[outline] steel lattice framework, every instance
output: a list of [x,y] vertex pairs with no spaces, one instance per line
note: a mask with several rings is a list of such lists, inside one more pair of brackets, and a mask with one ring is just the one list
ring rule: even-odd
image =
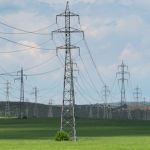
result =
[[5,112],[5,117],[10,117],[10,107],[9,94],[9,86],[11,83],[7,81],[6,84],[6,99]]
[[[128,78],[130,77],[130,73],[128,71],[128,66],[124,64],[123,60],[122,63],[122,64],[118,66],[118,70],[120,71],[117,72],[117,76],[119,76],[118,82],[122,83],[121,84],[121,109],[123,109],[123,106],[127,105],[126,100],[126,88],[125,83],[128,82]],[[127,109],[127,115],[128,119],[132,119],[131,113],[129,107]]]
[[102,90],[102,97],[104,101],[104,111],[103,118],[106,119],[110,118],[110,116],[109,116],[111,112],[110,111],[109,113],[110,109],[108,106],[108,98],[110,95],[110,91],[108,86],[106,85],[105,84]]
[[24,73],[23,68],[21,68],[21,70],[17,72],[17,76],[21,75],[20,76],[20,77],[15,79],[14,82],[16,80],[20,80],[20,97],[19,110],[19,114],[18,118],[22,119],[22,118],[26,116],[25,110],[24,97],[24,78],[25,76],[27,80],[27,77]]
[[67,132],[70,136],[72,140],[76,141],[76,133],[75,116],[75,103],[74,84],[74,77],[73,73],[74,69],[73,70],[75,62],[74,64],[72,57],[72,52],[71,54],[72,49],[78,49],[80,52],[80,48],[76,46],[71,44],[71,34],[74,33],[82,33],[84,38],[84,34],[81,30],[71,27],[71,18],[73,17],[77,17],[80,24],[80,20],[79,15],[78,15],[74,13],[70,12],[69,6],[69,2],[67,2],[65,12],[62,13],[56,16],[56,22],[57,24],[58,17],[64,17],[65,21],[65,27],[59,29],[55,31],[52,31],[52,39],[54,33],[63,33],[65,36],[65,45],[61,46],[56,48],[56,52],[60,49],[64,49],[65,51],[65,59],[64,78],[63,97],[62,109],[61,114],[61,125],[60,130],[63,130]]
[[121,84],[121,106],[125,105],[126,103],[126,93],[125,82],[128,82],[128,80],[127,76],[131,76],[130,75],[128,71],[128,66],[124,64],[123,60],[122,63],[122,64],[118,66],[118,70],[120,71],[117,72],[117,76],[119,76],[118,82],[122,83]]

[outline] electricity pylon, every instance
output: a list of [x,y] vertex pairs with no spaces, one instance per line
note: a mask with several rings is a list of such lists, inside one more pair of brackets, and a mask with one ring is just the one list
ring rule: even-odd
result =
[[37,99],[37,95],[38,91],[36,86],[34,89],[33,87],[34,92],[31,94],[34,94],[35,102],[34,100],[34,105],[33,116],[37,118],[38,118],[38,106],[37,102],[38,104]]
[[9,94],[9,89],[10,87],[9,86],[11,83],[7,81],[6,84],[6,99],[5,112],[5,117],[10,117],[10,107]]
[[29,116],[29,101],[30,100],[26,99],[26,105],[25,112],[27,119]]
[[137,86],[134,90],[133,94],[134,98],[136,101],[136,110],[137,108],[136,113],[136,117],[139,118],[140,114],[139,110],[140,112],[139,108],[140,108],[139,102],[142,98],[142,94],[141,89]]
[[142,94],[141,89],[137,86],[134,90],[133,94],[134,98],[136,101],[136,106],[138,110],[139,108],[139,102],[141,98],[142,100]]
[[105,84],[102,90],[102,97],[104,101],[103,110],[103,119],[109,119],[109,111],[110,111],[108,107],[108,98],[110,94],[110,91],[108,86],[106,85]]
[[[128,71],[128,66],[124,64],[123,60],[122,63],[122,64],[118,66],[118,71],[116,75],[119,76],[118,82],[121,84],[121,102],[120,106],[121,104],[121,109],[123,109],[123,106],[127,105],[126,100],[126,92],[125,83],[128,82],[128,78],[130,77],[130,73]],[[131,119],[132,118],[129,106],[127,109],[128,119]]]
[[27,80],[27,76],[24,74],[23,69],[22,67],[21,70],[17,72],[17,76],[19,76],[20,73],[20,77],[15,79],[16,80],[20,80],[20,96],[19,111],[19,118],[21,119],[26,116],[25,110],[24,99],[24,78],[25,76]]
[[98,104],[96,104],[97,112],[96,116],[99,120],[100,116],[100,105]]
[[112,109],[111,105],[108,105],[108,113],[109,119],[112,119]]
[[147,120],[148,120],[148,116],[146,115],[148,115],[147,111],[146,98],[144,96],[143,100],[144,104],[143,108],[144,106],[144,118],[142,119]]
[[63,97],[63,101],[61,115],[61,125],[60,130],[63,130],[67,132],[70,136],[72,140],[76,141],[76,134],[75,115],[75,102],[74,85],[74,81],[73,68],[74,64],[72,56],[72,49],[79,49],[80,51],[80,48],[76,46],[71,44],[71,37],[72,33],[84,33],[81,30],[71,27],[71,18],[76,17],[77,17],[79,21],[79,15],[76,14],[71,12],[69,8],[69,2],[67,2],[65,12],[62,13],[56,16],[56,22],[57,24],[58,17],[64,18],[65,23],[65,27],[63,27],[57,30],[53,31],[52,32],[52,37],[53,39],[53,34],[56,33],[64,34],[65,38],[65,44],[62,46],[56,48],[56,52],[60,49],[64,49],[65,51],[65,61],[64,78]]
[[93,105],[91,103],[89,106],[89,118],[93,118]]
[[49,104],[48,113],[48,117],[51,118],[53,117],[53,111],[52,104],[52,100],[53,99],[49,100]]

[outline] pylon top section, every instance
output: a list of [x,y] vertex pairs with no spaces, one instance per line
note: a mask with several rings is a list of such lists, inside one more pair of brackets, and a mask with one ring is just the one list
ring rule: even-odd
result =
[[65,12],[67,13],[70,12],[69,5],[69,1],[67,1],[66,6]]
[[66,5],[65,12],[64,12],[60,14],[56,15],[56,24],[57,22],[57,17],[67,16],[74,17],[74,16],[78,17],[78,22],[80,23],[79,15],[70,11],[69,5],[69,1],[67,1]]

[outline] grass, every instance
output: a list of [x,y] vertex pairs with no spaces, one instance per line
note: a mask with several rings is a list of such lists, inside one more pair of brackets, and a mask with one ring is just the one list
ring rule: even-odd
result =
[[58,142],[54,141],[54,137],[56,132],[59,128],[59,119],[50,119],[44,118],[46,119],[30,119],[26,120],[10,119],[0,119],[0,150],[14,150],[12,149],[19,150],[57,150],[150,150],[150,121],[137,121],[115,120],[107,120],[85,119],[77,119],[77,128],[78,142]]

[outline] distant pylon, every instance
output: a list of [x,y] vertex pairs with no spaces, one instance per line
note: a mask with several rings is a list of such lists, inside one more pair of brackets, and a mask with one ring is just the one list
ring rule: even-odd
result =
[[105,84],[102,90],[102,97],[104,102],[103,107],[103,119],[109,119],[109,113],[108,102],[108,98],[110,94],[110,91],[108,86],[106,85]]
[[128,66],[124,64],[123,60],[122,63],[122,64],[118,66],[118,71],[116,75],[119,76],[118,82],[121,84],[121,105],[120,103],[121,107],[121,110],[123,110],[123,107],[126,106],[127,106],[127,116],[129,120],[130,119],[132,118],[129,106],[128,107],[126,101],[126,90],[125,83],[128,82],[128,77],[129,79],[130,73],[128,71]]
[[147,108],[146,99],[144,96],[143,100],[144,104],[143,108],[144,106],[143,111],[144,109],[144,118],[142,119],[147,120],[148,120],[147,112]]
[[7,81],[6,84],[6,99],[5,112],[5,117],[10,117],[10,107],[9,94],[9,86],[11,83]]
[[93,106],[94,105],[90,104],[89,109],[89,118],[93,118]]
[[36,86],[34,89],[33,87],[34,100],[35,98],[34,103],[34,105],[33,116],[37,118],[38,118],[38,104],[37,100],[38,102],[37,98],[38,96],[37,95],[38,91]]
[[100,116],[100,105],[98,104],[96,105],[97,109],[97,117],[99,120]]
[[25,113],[28,119],[29,115],[29,101],[30,100],[26,99],[26,104]]
[[112,119],[112,110],[111,105],[108,105],[108,115],[109,117],[107,118]]
[[140,101],[142,98],[142,93],[141,89],[137,86],[134,90],[133,94],[134,98],[136,101],[136,106],[138,110],[140,106]]
[[27,80],[27,76],[24,74],[23,69],[22,67],[21,70],[17,72],[17,76],[19,76],[20,73],[20,77],[15,79],[14,82],[16,80],[20,80],[20,96],[19,111],[19,118],[21,119],[26,116],[25,111],[24,96],[24,78],[25,76]]
[[76,14],[71,12],[69,8],[69,2],[67,2],[65,12],[62,13],[56,16],[56,22],[57,24],[58,17],[64,18],[65,26],[57,30],[52,32],[52,38],[54,33],[59,33],[64,34],[65,38],[65,44],[62,46],[56,48],[56,52],[57,51],[60,49],[64,49],[65,51],[65,60],[64,79],[64,84],[63,95],[63,99],[61,115],[61,125],[60,130],[63,130],[67,132],[72,140],[76,141],[76,133],[75,114],[75,103],[74,84],[74,63],[72,57],[72,49],[79,49],[80,51],[79,47],[72,45],[71,41],[71,37],[72,33],[83,33],[83,31],[80,31],[80,30],[73,27],[71,27],[71,23],[72,17],[77,17],[79,21],[79,15]]
[[48,115],[49,118],[53,118],[53,112],[52,99],[50,99],[49,102]]

